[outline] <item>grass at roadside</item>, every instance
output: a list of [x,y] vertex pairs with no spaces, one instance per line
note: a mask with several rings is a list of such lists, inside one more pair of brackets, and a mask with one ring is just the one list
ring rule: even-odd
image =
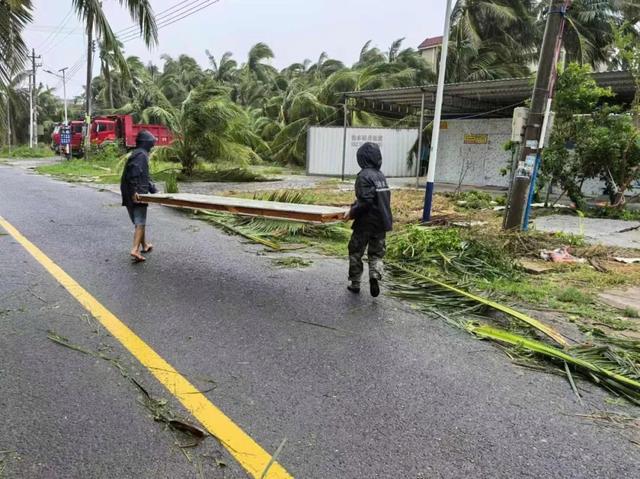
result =
[[49,147],[41,145],[30,149],[29,146],[21,145],[10,149],[7,147],[0,148],[0,158],[15,159],[47,158],[56,156],[54,152]]
[[[118,184],[128,155],[95,155],[92,160],[77,159],[65,160],[55,164],[41,166],[36,169],[39,173],[54,176],[70,182],[85,182],[105,184]],[[244,182],[267,181],[272,180],[260,170],[255,171],[246,167],[239,167],[235,165],[202,163],[198,164],[192,175],[188,177],[181,173],[180,164],[151,159],[150,166],[151,174],[154,180],[158,182],[177,177],[178,181],[229,182]]]

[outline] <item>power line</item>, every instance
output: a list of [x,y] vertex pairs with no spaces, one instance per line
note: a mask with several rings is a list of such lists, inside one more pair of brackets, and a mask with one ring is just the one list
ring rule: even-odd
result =
[[59,46],[63,41],[73,34],[77,34],[77,31],[70,31],[64,36],[57,41],[58,42],[52,43],[47,47],[43,53],[44,54],[48,53]]
[[60,34],[62,30],[67,24],[73,11],[73,7],[70,7],[67,13],[55,29],[42,41],[38,47],[38,49],[42,48],[48,42],[54,40],[56,36]]
[[[194,14],[210,6],[219,2],[221,0],[205,0],[204,4],[200,4],[198,8],[193,9],[176,18],[171,18],[166,20],[158,25],[158,30],[173,24]],[[135,33],[134,35],[124,36],[127,38],[121,39],[122,44],[139,38],[139,34]]]
[[[219,1],[220,0],[197,0],[186,6],[188,10],[180,12],[176,11],[166,18],[157,23],[158,30],[173,23],[192,15],[205,8]],[[124,43],[139,38],[139,32],[134,31],[123,35],[121,41]],[[180,10],[184,10],[183,6]]]
[[[173,12],[171,11],[176,10],[179,6],[184,4],[188,2],[195,3],[201,0],[184,0],[169,8],[157,13],[155,16],[156,23],[166,17],[172,15],[177,12]],[[131,26],[115,32],[116,35],[120,35],[124,34],[125,36],[131,33],[126,31],[132,30],[136,30],[139,28],[136,24]],[[190,7],[190,5],[186,5],[188,6],[183,7],[177,10],[181,10]]]

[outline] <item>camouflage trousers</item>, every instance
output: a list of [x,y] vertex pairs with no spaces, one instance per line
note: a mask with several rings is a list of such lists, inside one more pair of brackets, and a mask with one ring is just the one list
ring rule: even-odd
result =
[[368,246],[369,277],[380,280],[383,273],[383,258],[385,254],[386,248],[385,238],[386,234],[382,232],[354,231],[348,246],[349,256],[349,281],[360,283],[364,268],[362,258]]

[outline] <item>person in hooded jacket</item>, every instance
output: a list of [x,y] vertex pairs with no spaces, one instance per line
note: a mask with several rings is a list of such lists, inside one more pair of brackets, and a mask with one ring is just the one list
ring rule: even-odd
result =
[[383,259],[386,249],[386,232],[391,231],[393,222],[390,203],[391,199],[390,189],[384,175],[380,170],[382,163],[382,155],[379,147],[376,143],[367,142],[362,145],[357,152],[357,160],[361,170],[356,177],[355,188],[356,199],[345,218],[354,220],[352,227],[353,231],[348,247],[349,253],[349,279],[348,290],[354,293],[359,293],[363,268],[362,257],[367,249],[369,264],[369,282],[371,295],[375,297],[379,295],[380,291],[379,282],[382,278]]
[[130,254],[135,262],[145,261],[145,257],[141,253],[147,253],[152,251],[153,245],[146,241],[145,234],[147,211],[148,204],[139,201],[139,194],[157,193],[157,189],[151,180],[149,172],[149,154],[155,143],[156,139],[151,133],[145,130],[141,130],[136,137],[136,148],[130,155],[125,166],[121,179],[121,185],[122,205],[126,207],[130,218],[135,227],[132,250]]

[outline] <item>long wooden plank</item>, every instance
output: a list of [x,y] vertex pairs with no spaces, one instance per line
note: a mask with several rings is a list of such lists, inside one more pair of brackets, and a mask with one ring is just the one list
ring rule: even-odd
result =
[[228,212],[235,214],[322,223],[342,220],[346,209],[342,208],[327,206],[265,201],[232,197],[180,193],[176,194],[165,194],[139,195],[144,202],[180,207]]

